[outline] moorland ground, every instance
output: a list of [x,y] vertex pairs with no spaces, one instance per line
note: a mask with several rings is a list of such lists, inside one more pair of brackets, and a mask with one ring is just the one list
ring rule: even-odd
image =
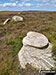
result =
[[[17,12],[15,11],[0,11],[0,75],[19,75],[19,71],[18,58],[18,53],[20,49],[22,46],[22,40],[25,36],[27,32],[31,31],[35,31],[43,34],[46,35],[46,36],[48,39],[53,45],[53,51],[52,51],[54,58],[55,61],[56,59],[56,12],[36,12],[38,11],[32,12],[34,11],[28,12],[30,11],[24,12],[19,12],[22,14],[18,14],[18,10]],[[16,15],[18,15],[23,17],[24,19],[24,21],[22,22],[15,22],[12,20],[8,23],[4,25],[3,24],[4,21],[8,18],[13,18],[11,17]]]

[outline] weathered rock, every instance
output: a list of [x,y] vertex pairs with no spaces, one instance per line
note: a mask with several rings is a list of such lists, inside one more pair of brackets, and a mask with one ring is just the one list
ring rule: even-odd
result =
[[[48,42],[48,39],[43,35],[35,32],[29,32],[26,37],[30,37],[27,39],[28,40],[30,39],[30,41],[29,42],[32,41],[32,44],[30,44],[28,43],[28,44],[24,44],[27,43],[28,41],[25,42],[25,43],[23,43],[23,46],[18,54],[19,61],[22,68],[26,68],[26,66],[28,64],[31,65],[33,68],[35,68],[40,71],[40,70],[51,70],[51,68],[53,68],[55,65],[54,63],[56,62],[53,60],[53,58],[52,58],[52,44],[51,44]],[[44,41],[41,44],[43,43],[44,45],[41,46],[40,45],[36,46],[36,44],[34,45],[34,41],[36,41],[36,43],[38,44],[39,42],[38,41],[39,40],[37,36],[39,35],[40,38],[40,43],[42,40]],[[49,43],[50,44],[44,47],[41,47],[47,44],[46,43]],[[43,39],[46,39],[47,40],[47,42],[44,40]],[[42,38],[42,36],[45,38]],[[44,42],[46,42],[45,44]],[[25,38],[23,39],[24,40]],[[33,33],[35,33],[33,34]],[[33,39],[33,41],[32,40]],[[42,38],[42,39],[41,39]],[[37,40],[38,39],[38,40]],[[37,43],[38,42],[38,43]],[[38,47],[39,46],[39,47]]]
[[23,18],[19,16],[14,16],[11,18],[15,21],[23,21]]
[[5,20],[3,24],[5,25],[6,24],[10,21],[10,18],[9,18]]
[[52,58],[51,54],[51,50],[52,46],[50,44],[49,47],[45,49],[41,50],[43,49],[40,49],[28,46],[23,46],[18,55],[19,57],[20,64],[22,68],[26,68],[24,67],[28,64],[26,63],[30,64],[30,65],[38,70],[42,70],[40,69],[45,70],[50,70],[50,68],[54,67],[54,60]]
[[23,45],[30,45],[36,47],[40,47],[40,48],[45,46],[49,43],[47,38],[45,38],[47,37],[42,34],[34,32],[28,32],[27,35],[23,40]]

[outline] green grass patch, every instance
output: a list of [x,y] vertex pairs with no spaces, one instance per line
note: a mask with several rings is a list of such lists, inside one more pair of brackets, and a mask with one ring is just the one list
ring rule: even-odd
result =
[[26,35],[22,35],[18,36],[15,40],[11,40],[7,42],[7,45],[13,45],[13,52],[12,53],[14,56],[18,53],[22,46],[22,41],[25,36]]
[[10,22],[14,22],[14,20],[12,18]]
[[7,42],[7,45],[14,45],[15,43],[15,41],[13,40],[11,40]]
[[[53,46],[52,53],[53,51],[53,56],[56,56],[56,46]],[[55,59],[56,59],[56,58],[55,57]]]
[[56,57],[52,58],[56,61]]

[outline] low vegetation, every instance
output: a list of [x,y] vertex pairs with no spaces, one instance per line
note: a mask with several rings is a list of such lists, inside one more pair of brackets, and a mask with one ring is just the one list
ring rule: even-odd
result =
[[22,41],[25,36],[26,35],[20,35],[20,36],[15,39],[17,40],[9,40],[7,43],[7,45],[12,45],[13,47],[13,52],[12,53],[14,56],[18,53],[22,46]]
[[[53,46],[53,50],[52,53],[53,51],[53,56],[56,56],[56,46]],[[55,59],[56,59],[56,58],[55,57]]]

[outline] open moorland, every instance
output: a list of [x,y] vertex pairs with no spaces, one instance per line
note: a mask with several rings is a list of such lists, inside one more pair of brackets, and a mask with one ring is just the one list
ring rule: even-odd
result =
[[[18,53],[22,46],[22,40],[25,36],[27,33],[27,32],[32,31],[38,32],[43,34],[46,35],[46,36],[51,43],[53,44],[53,48],[52,53],[54,54],[52,54],[55,61],[56,59],[56,12],[39,12],[35,11],[35,12],[32,11],[28,12],[30,11],[25,12],[21,12],[19,13],[21,14],[17,14],[20,12],[17,11],[18,12],[14,11],[15,12],[11,11],[0,11],[0,75],[19,75],[19,70],[20,70],[19,68]],[[3,24],[3,23],[7,18],[11,18],[16,15],[21,16],[24,18],[23,22],[15,22],[12,20],[8,23],[4,25]]]

